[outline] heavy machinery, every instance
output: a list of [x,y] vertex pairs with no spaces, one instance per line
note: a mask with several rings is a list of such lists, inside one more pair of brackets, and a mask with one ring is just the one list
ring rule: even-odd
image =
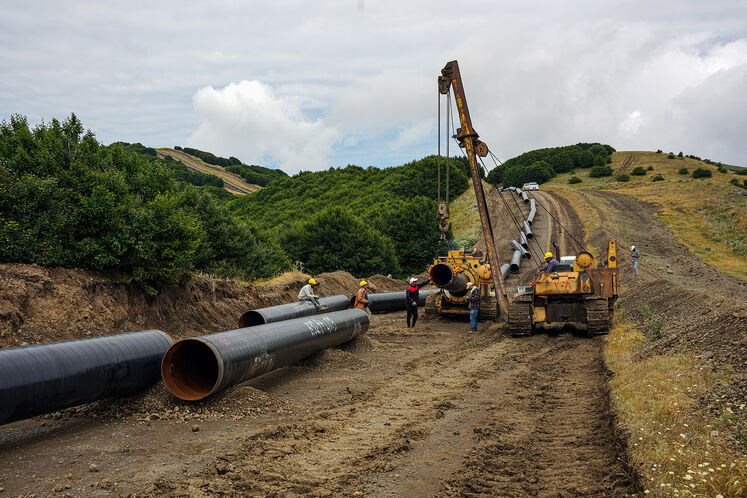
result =
[[467,307],[467,283],[471,281],[481,289],[481,307],[478,319],[495,319],[497,310],[491,267],[486,261],[485,255],[481,251],[466,249],[448,251],[447,256],[438,258],[428,270],[432,282],[442,291],[427,297],[425,310],[428,315],[443,314],[468,315],[469,311]]
[[[477,157],[485,157],[489,153],[487,145],[481,141],[472,126],[457,61],[450,61],[442,70],[438,82],[439,93],[449,95],[453,88],[461,126],[453,137],[465,151],[469,164],[486,249],[486,253],[468,249],[449,251],[446,257],[437,257],[428,270],[432,282],[442,290],[438,293],[430,295],[426,301],[426,314],[468,314],[466,294],[468,281],[480,287],[482,304],[479,318],[490,319],[499,316],[507,322],[508,331],[514,336],[531,335],[538,324],[561,323],[584,323],[589,336],[604,333],[610,328],[618,285],[618,272],[615,240],[610,242],[600,265],[589,252],[581,251],[575,257],[563,258],[560,265],[551,273],[543,273],[529,286],[521,287],[510,304],[506,293],[481,178]],[[446,203],[440,202],[440,165],[439,161],[439,198],[438,217],[443,232],[448,228],[448,194]],[[448,148],[447,144],[447,189],[448,193]],[[447,124],[450,110],[447,106]]]
[[605,256],[601,265],[597,265],[593,256],[584,250],[574,258],[562,258],[552,273],[541,272],[531,286],[520,288],[512,300],[508,315],[508,331],[513,336],[528,336],[533,332],[538,324],[569,323],[585,325],[588,337],[609,332],[614,312],[614,305],[618,292],[618,273],[615,241],[609,241]]

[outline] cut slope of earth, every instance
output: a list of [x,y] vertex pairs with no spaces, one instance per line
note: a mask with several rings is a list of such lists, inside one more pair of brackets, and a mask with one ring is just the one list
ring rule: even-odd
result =
[[258,185],[250,184],[244,180],[241,176],[227,171],[220,167],[208,164],[198,158],[184,152],[169,148],[160,148],[155,150],[160,154],[167,155],[181,162],[187,166],[207,174],[211,174],[220,177],[225,183],[224,188],[232,193],[241,195],[254,192],[262,188]]

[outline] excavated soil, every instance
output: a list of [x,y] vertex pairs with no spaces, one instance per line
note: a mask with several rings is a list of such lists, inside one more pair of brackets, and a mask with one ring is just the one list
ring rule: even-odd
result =
[[[626,465],[626,453],[614,429],[601,350],[604,338],[587,339],[566,329],[518,340],[506,337],[500,324],[483,322],[479,333],[471,333],[467,322],[421,316],[416,328],[406,328],[404,312],[374,315],[368,334],[292,366],[280,369],[197,403],[178,402],[160,384],[129,398],[107,400],[0,427],[0,487],[13,495],[109,495],[114,494],[323,496],[334,495],[406,496],[549,495],[623,496],[641,490]],[[250,307],[292,300],[304,277],[260,286],[196,279],[185,287],[163,289],[158,298],[145,297],[134,287],[112,284],[104,275],[8,264],[0,268],[0,298],[6,302],[0,324],[13,324],[1,340],[7,345],[145,328],[161,328],[178,337],[234,328],[237,318]],[[357,278],[338,272],[319,276],[326,294],[355,290]],[[539,211],[535,228],[539,247],[549,247],[559,228]],[[576,224],[567,204],[545,192],[536,197],[567,224]],[[535,266],[527,263],[506,281],[512,286],[532,279]],[[404,283],[382,277],[368,279],[377,290],[402,290]]]

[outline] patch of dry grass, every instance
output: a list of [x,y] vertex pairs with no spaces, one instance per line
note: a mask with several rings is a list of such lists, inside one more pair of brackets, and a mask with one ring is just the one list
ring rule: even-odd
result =
[[251,283],[255,285],[282,285],[288,283],[293,282],[299,279],[306,279],[310,278],[310,275],[303,273],[299,271],[289,271],[277,276],[267,279],[258,280]]
[[618,320],[606,341],[604,353],[607,366],[614,374],[611,384],[611,395],[620,423],[629,432],[629,446],[633,463],[642,476],[642,482],[647,494],[658,496],[744,496],[747,459],[737,457],[719,438],[717,428],[720,421],[706,418],[702,411],[693,410],[694,403],[701,396],[713,390],[718,383],[726,381],[731,374],[713,370],[696,358],[685,354],[666,354],[643,359],[633,359],[632,355],[648,338],[628,321]]

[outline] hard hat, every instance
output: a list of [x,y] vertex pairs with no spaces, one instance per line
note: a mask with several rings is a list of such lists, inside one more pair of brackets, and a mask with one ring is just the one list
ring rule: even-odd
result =
[[313,285],[317,285],[317,281],[313,278],[310,278],[308,282],[309,284]]
[[631,248],[631,250],[634,250],[636,246],[634,245],[632,245]]
[[360,288],[361,287],[365,285],[369,285],[368,284],[365,280],[361,280],[359,286],[360,284]]
[[550,258],[554,257],[552,256],[554,255],[550,252],[546,252],[544,255],[544,257],[545,259]]
[[417,282],[418,279],[416,277],[412,277],[411,279],[410,277],[409,283],[411,283],[411,284],[415,282]]

